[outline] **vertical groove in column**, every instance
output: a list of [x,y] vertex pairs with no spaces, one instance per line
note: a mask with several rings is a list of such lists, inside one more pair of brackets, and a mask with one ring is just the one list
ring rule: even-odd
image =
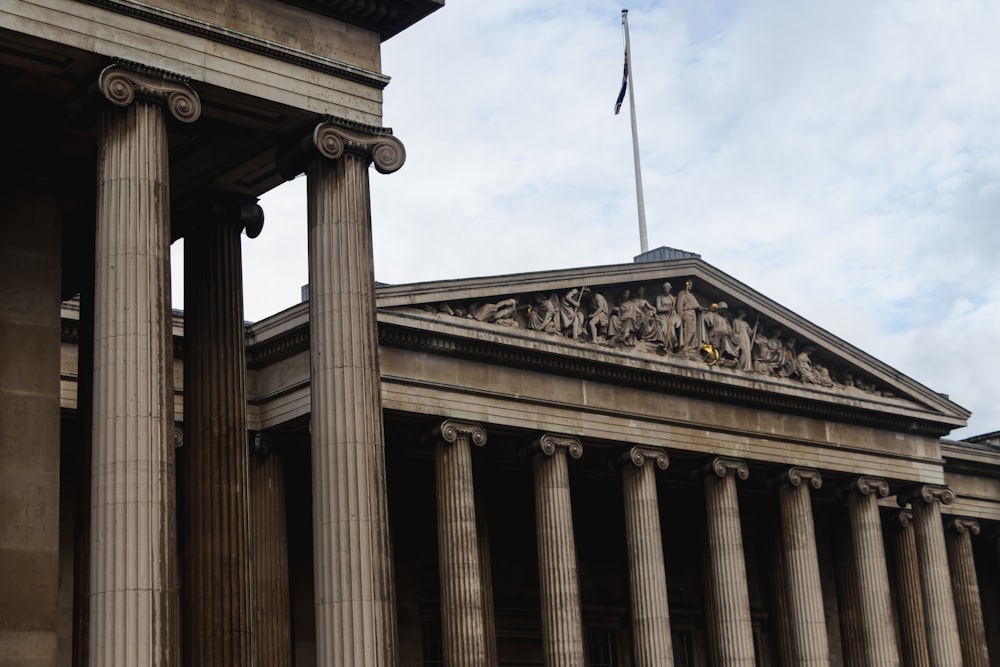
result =
[[858,585],[860,616],[867,664],[874,666],[899,666],[899,655],[895,631],[892,624],[891,597],[880,516],[875,493],[879,493],[884,497],[889,493],[886,481],[862,478],[849,494],[848,501],[855,575]]
[[913,522],[924,603],[928,648],[931,665],[961,665],[961,656],[955,607],[951,587],[939,500],[930,491],[926,497],[916,497],[912,499]]
[[367,159],[350,153],[333,162],[316,158],[308,168],[311,393],[315,593],[318,664],[366,666],[395,664],[395,623],[389,538],[374,296]]
[[772,537],[772,550],[773,554],[770,579],[773,609],[773,613],[776,617],[776,640],[779,665],[783,667],[795,667],[795,652],[791,614],[789,606],[788,581],[787,565],[783,551],[781,526],[777,526]]
[[979,534],[980,527],[976,521],[955,518],[946,539],[952,586],[954,595],[959,636],[962,653],[962,664],[966,667],[988,667],[989,660],[984,620],[971,540],[971,533]]
[[284,472],[282,458],[278,452],[271,452],[265,456],[249,462],[252,572],[253,636],[252,649],[257,667],[292,667],[291,621]]
[[224,667],[249,664],[251,653],[251,604],[245,360],[240,229],[224,220],[204,220],[191,223],[185,241],[185,455],[186,459],[185,546],[185,660],[188,664]]
[[102,116],[99,144],[97,231],[95,266],[95,327],[90,630],[90,665],[132,664],[174,665],[178,659],[173,459],[173,391],[170,293],[167,137],[160,107],[137,102],[124,109],[107,109]]
[[485,431],[476,425],[462,426],[449,421],[442,425],[441,430],[455,428],[442,436],[435,446],[439,559],[443,652],[445,663],[457,667],[481,667],[486,661],[481,574],[479,557],[470,445],[471,431],[476,430],[482,434],[481,441],[485,443]]
[[566,452],[558,446],[552,454],[541,453],[535,454],[534,467],[536,514],[544,660],[546,667],[583,667],[585,663],[582,627],[582,612],[579,587]]
[[890,534],[892,547],[896,586],[897,616],[899,623],[901,645],[900,651],[903,664],[907,667],[929,667],[930,661],[928,653],[924,615],[924,605],[917,560],[917,553],[911,514],[908,510],[902,510]]
[[[735,479],[736,467],[723,467],[705,475],[705,492],[710,574],[713,584],[710,591],[713,596],[714,621],[716,628],[713,636],[717,638],[716,654],[720,666],[744,665],[751,666],[755,664],[754,646],[749,608],[749,599],[737,493]],[[746,471],[746,463],[732,463]],[[748,473],[744,471],[740,476],[745,479]]]
[[[624,501],[630,588],[630,605],[635,663],[637,667],[669,666],[673,664],[666,575],[661,533],[654,464],[639,453],[639,464],[625,463],[623,469]],[[666,457],[663,453],[662,467],[666,467]]]
[[865,667],[865,641],[862,626],[860,603],[851,525],[848,520],[841,520],[838,527],[839,539],[835,540],[835,556],[837,571],[836,579],[838,606],[840,612],[842,649],[846,667]]
[[489,532],[489,518],[484,497],[481,488],[477,486],[475,493],[478,548],[481,576],[483,621],[486,656],[485,667],[499,667],[497,651],[491,552]]
[[809,485],[819,489],[820,481],[819,473],[793,468],[789,473],[790,482],[779,487],[779,499],[783,553],[788,581],[787,590],[789,601],[796,665],[829,665],[829,650],[823,604],[818,559]]

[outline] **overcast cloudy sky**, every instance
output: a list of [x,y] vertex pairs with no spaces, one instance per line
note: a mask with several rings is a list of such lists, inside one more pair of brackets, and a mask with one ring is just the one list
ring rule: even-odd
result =
[[[954,433],[958,438],[1000,429],[1000,267],[1000,88],[995,81],[1000,57],[1000,4],[986,0],[686,1],[631,3],[629,21],[649,242],[697,252],[709,263],[974,412],[969,428]],[[622,5],[608,0],[572,0],[481,2],[450,0],[444,8],[383,45],[383,71],[393,78],[384,95],[384,121],[407,146],[407,164],[394,175],[371,173],[376,279],[393,283],[629,262],[639,249],[628,105],[613,116],[623,62]],[[267,222],[261,238],[245,244],[246,317],[255,321],[297,302],[306,277],[305,184],[301,177],[263,198]]]

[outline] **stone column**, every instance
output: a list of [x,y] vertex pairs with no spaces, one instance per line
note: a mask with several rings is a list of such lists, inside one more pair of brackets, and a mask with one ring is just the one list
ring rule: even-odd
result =
[[402,144],[383,128],[333,121],[320,123],[308,137],[279,154],[279,166],[285,175],[297,173],[305,165],[307,177],[310,297],[311,430],[317,665],[395,666],[396,630],[388,517],[376,321],[368,167],[373,163],[382,174],[401,168],[405,155]]
[[[57,199],[46,192],[23,191],[24,183],[15,183],[11,189],[18,191],[0,193],[0,393],[0,578],[0,666],[56,666],[58,655],[59,595],[60,454],[61,218]],[[21,165],[15,150],[8,150],[7,160]],[[20,127],[7,126],[8,136],[24,131]]]
[[95,284],[95,323],[90,646],[90,664],[176,664],[178,657],[177,581],[173,433],[172,323],[169,260],[170,232],[167,138],[163,105],[180,121],[193,122],[200,113],[199,99],[189,86],[159,73],[132,71],[114,64],[101,72],[98,89],[118,108],[107,108],[102,115],[98,143],[98,188]]
[[814,470],[792,467],[783,476],[784,483],[779,486],[779,504],[781,516],[781,544],[787,579],[787,590],[796,665],[829,665],[829,652],[810,492],[809,486],[818,490],[822,483],[820,474]]
[[931,485],[922,485],[909,494],[898,496],[899,503],[911,502],[923,597],[929,656],[932,665],[960,665],[962,658],[954,600],[952,592],[940,505],[953,503],[954,493],[946,487]]
[[901,643],[900,650],[903,664],[907,667],[929,667],[930,661],[927,646],[926,629],[923,609],[924,605],[919,574],[918,559],[912,521],[912,513],[908,510],[901,510],[889,533],[895,573],[897,612]]
[[445,664],[457,667],[479,667],[485,664],[486,658],[481,570],[479,556],[472,468],[471,445],[483,446],[486,442],[486,432],[480,424],[446,420],[438,427],[439,437],[435,447],[437,500],[439,570],[441,591],[442,647]]
[[899,666],[899,652],[892,620],[891,597],[877,496],[886,497],[889,491],[888,483],[883,479],[860,477],[849,485],[846,491],[847,496],[851,538],[862,630],[867,665],[875,666]]
[[624,501],[630,588],[630,605],[635,663],[636,667],[672,666],[673,660],[666,577],[654,465],[645,465],[649,460],[662,470],[666,470],[669,464],[668,456],[662,448],[635,446],[629,450],[628,458],[632,465],[625,464],[623,471]]
[[712,617],[711,622],[715,627],[710,635],[716,643],[713,651],[721,667],[755,665],[755,656],[749,605],[749,598],[736,483],[736,478],[748,479],[749,468],[745,461],[718,457],[712,461],[704,478],[705,487],[709,569]]
[[979,523],[973,519],[957,518],[950,521],[946,541],[962,656],[962,664],[966,667],[989,667],[988,651],[982,607],[971,541],[971,534],[979,534],[980,530]]
[[252,649],[257,667],[292,667],[291,614],[284,467],[279,445],[263,433],[254,433],[254,453],[249,462],[251,571],[252,591],[252,622],[253,634]]
[[837,601],[841,631],[841,644],[845,667],[865,667],[865,642],[861,617],[861,607],[858,589],[851,526],[847,516],[838,517],[837,534],[834,545],[836,568],[836,581]]
[[585,663],[581,605],[571,504],[567,454],[577,459],[582,456],[583,447],[578,439],[546,433],[535,443],[538,450],[534,458],[535,495],[544,664],[548,667],[584,667]]
[[496,626],[494,604],[491,551],[489,532],[489,520],[483,496],[481,487],[477,487],[476,494],[476,521],[478,548],[481,577],[483,619],[486,656],[485,667],[499,667],[496,639]]
[[248,446],[246,420],[246,365],[244,331],[241,244],[241,230],[249,225],[253,236],[264,219],[257,203],[214,199],[193,215],[185,233],[184,406],[184,573],[184,657],[186,664],[224,667],[245,665],[251,662],[251,600],[248,477]]

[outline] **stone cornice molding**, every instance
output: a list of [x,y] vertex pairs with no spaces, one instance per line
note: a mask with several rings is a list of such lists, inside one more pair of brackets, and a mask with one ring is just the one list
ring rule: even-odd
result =
[[480,447],[485,445],[487,440],[487,434],[485,429],[481,424],[473,422],[467,422],[448,419],[435,428],[435,434],[439,436],[445,442],[449,444],[453,444],[461,438],[466,439],[472,444]]
[[320,122],[307,134],[279,149],[276,158],[278,170],[288,181],[303,171],[310,157],[318,155],[330,160],[336,160],[349,153],[360,156],[371,161],[379,173],[388,174],[397,171],[405,162],[405,148],[400,140],[393,135],[391,129],[368,125],[337,118],[327,118]]
[[746,461],[739,459],[724,457],[715,457],[712,461],[703,468],[701,472],[704,476],[713,474],[721,478],[725,478],[728,474],[733,474],[741,480],[746,480],[749,476],[749,467]]
[[550,456],[554,454],[558,449],[565,449],[570,456],[575,459],[581,458],[583,451],[583,447],[581,442],[578,438],[550,433],[546,433],[533,443],[533,448],[543,454]]
[[634,445],[628,449],[622,460],[630,461],[635,466],[641,468],[648,461],[653,461],[660,470],[667,470],[669,466],[669,456],[665,449],[658,447],[642,445]]
[[971,518],[957,517],[947,522],[947,527],[954,530],[962,535],[967,532],[973,535],[979,535],[981,531],[980,525],[978,521]]
[[903,493],[898,494],[897,501],[901,506],[921,500],[928,504],[938,501],[943,505],[949,505],[953,503],[955,499],[955,494],[948,486],[938,485],[926,484],[921,486],[912,487]]
[[114,105],[122,107],[129,106],[137,98],[165,106],[174,118],[185,123],[192,123],[199,118],[201,111],[201,103],[197,94],[182,78],[164,71],[129,63],[116,63],[103,68],[98,79],[98,88],[103,96]]
[[820,489],[822,485],[822,477],[820,471],[810,468],[794,466],[782,472],[779,478],[780,482],[789,484],[794,487],[800,487],[805,480],[813,489]]

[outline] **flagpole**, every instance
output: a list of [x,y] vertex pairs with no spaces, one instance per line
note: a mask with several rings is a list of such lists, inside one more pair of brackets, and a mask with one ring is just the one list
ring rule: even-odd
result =
[[642,253],[648,252],[648,248],[645,213],[641,173],[634,91],[633,63],[631,61],[631,55],[627,17],[629,9],[622,9],[622,21],[624,28],[626,47],[626,60],[628,64],[628,86],[634,159],[637,205],[639,221],[640,247]]

